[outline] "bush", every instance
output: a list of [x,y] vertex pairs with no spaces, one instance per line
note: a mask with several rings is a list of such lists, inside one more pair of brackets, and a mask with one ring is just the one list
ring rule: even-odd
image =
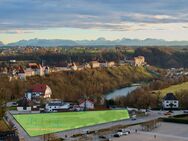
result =
[[181,123],[184,124],[188,124],[188,119],[184,119],[171,117],[169,118],[163,118],[161,119],[165,122]]

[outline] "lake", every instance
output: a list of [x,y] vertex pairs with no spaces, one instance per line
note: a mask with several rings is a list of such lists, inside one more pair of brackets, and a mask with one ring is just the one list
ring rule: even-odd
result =
[[115,91],[108,93],[105,97],[106,100],[114,99],[121,96],[127,96],[127,95],[141,86],[140,84],[133,84],[129,87],[127,87],[115,90]]

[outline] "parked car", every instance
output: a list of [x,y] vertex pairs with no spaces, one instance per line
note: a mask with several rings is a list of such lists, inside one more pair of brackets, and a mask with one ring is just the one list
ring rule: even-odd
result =
[[188,113],[188,110],[185,110],[182,112],[187,113]]
[[132,120],[136,120],[136,115],[132,115],[132,119],[131,117]]
[[130,134],[130,131],[125,129],[119,129],[115,135],[114,133],[114,137],[119,137],[123,135],[127,135]]
[[130,131],[126,129],[120,129],[116,132],[121,132],[125,134],[130,134]]
[[100,135],[99,138],[100,139],[104,141],[111,141],[111,139],[103,135]]
[[171,112],[167,112],[165,113],[163,114],[165,115],[171,115]]
[[102,139],[106,139],[107,137],[103,135],[100,135],[99,138]]
[[114,133],[114,137],[120,137],[122,135],[120,133],[116,133],[115,135]]

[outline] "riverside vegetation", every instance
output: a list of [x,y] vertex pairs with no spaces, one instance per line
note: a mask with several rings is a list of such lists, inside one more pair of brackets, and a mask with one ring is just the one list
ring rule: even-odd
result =
[[38,83],[42,83],[46,84],[50,86],[53,92],[52,98],[60,98],[67,101],[76,101],[86,95],[87,96],[96,100],[97,102],[101,100],[101,96],[108,92],[118,88],[125,87],[132,83],[143,81],[148,81],[153,79],[153,77],[145,68],[141,67],[134,67],[127,65],[121,66],[109,68],[99,69],[92,69],[80,71],[62,72],[57,73],[53,73],[48,76],[44,77],[39,76],[27,78],[27,81],[16,80],[9,82],[8,78],[2,76],[0,83],[1,88],[0,91],[0,97],[1,101],[8,101],[12,100],[17,99],[24,96],[24,92],[28,89],[34,84]]

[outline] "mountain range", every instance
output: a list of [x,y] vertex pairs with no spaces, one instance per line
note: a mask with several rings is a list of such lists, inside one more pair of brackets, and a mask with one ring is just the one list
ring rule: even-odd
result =
[[[138,46],[186,46],[188,45],[188,41],[168,41],[160,39],[154,39],[148,38],[143,40],[137,39],[129,39],[125,38],[114,40],[108,40],[102,37],[95,40],[74,40],[56,39],[36,39],[38,38],[27,40],[21,40],[17,42],[7,44],[4,46],[40,46],[44,47],[57,46],[81,46],[79,45],[88,46],[101,46],[99,45],[108,46],[119,45]],[[4,43],[0,42],[0,46],[3,46],[3,44]]]
[[4,45],[3,42],[0,41],[0,46],[3,46]]

